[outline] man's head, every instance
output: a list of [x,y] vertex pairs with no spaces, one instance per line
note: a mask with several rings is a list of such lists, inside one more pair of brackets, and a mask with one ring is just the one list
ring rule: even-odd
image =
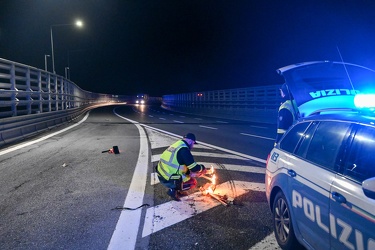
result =
[[284,83],[280,88],[280,94],[282,98],[284,101],[290,99],[290,97],[288,87],[286,83]]
[[192,149],[194,144],[197,144],[195,135],[192,133],[187,133],[183,138],[189,145],[190,149]]

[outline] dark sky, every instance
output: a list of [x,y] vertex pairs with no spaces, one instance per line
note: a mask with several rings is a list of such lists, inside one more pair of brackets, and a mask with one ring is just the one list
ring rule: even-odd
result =
[[[73,23],[76,18],[82,19],[86,26],[80,30],[72,26],[53,27],[55,66],[58,74],[63,76],[65,67],[70,66],[70,79],[83,89],[94,92],[127,95],[134,95],[138,93],[148,93],[152,96],[199,91],[280,84],[284,81],[276,72],[277,68],[304,61],[325,60],[341,61],[337,48],[339,48],[344,61],[375,68],[375,0],[314,0],[277,1],[261,0],[144,0],[0,0],[0,58],[6,59],[44,69],[44,54],[51,54],[50,25]],[[51,58],[47,67],[52,70]]]

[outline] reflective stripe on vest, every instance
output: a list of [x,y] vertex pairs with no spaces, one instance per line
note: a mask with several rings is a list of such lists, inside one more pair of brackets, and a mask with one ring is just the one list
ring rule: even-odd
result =
[[[168,149],[164,151],[160,158],[160,160],[158,164],[158,168],[159,172],[165,180],[169,180],[171,175],[176,173],[177,171],[181,174],[186,172],[186,166],[182,165],[179,165],[178,161],[177,160],[177,154],[180,149],[184,147],[189,147],[183,142],[185,141],[180,140],[171,145]],[[184,181],[187,179],[184,175]]]
[[[293,104],[291,100],[286,100],[279,108],[279,113],[280,111],[280,110],[285,109],[290,110],[288,111],[292,114],[293,120],[292,124],[294,124],[296,121],[295,113],[295,109],[292,107],[297,105],[296,104],[294,100]],[[278,127],[277,132],[279,134],[283,134],[287,131],[284,129],[279,129]],[[297,109],[298,111],[298,108]]]
[[280,110],[285,109],[289,110],[293,117],[293,124],[296,119],[295,114],[295,113],[292,102],[289,100],[286,101],[280,106],[279,111],[280,113]]

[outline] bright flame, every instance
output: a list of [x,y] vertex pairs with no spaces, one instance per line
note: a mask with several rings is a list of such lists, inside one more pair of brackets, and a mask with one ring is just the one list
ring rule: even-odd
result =
[[211,180],[212,184],[216,184],[216,175],[215,174],[213,175]]
[[212,165],[211,164],[210,174],[214,174],[214,169]]

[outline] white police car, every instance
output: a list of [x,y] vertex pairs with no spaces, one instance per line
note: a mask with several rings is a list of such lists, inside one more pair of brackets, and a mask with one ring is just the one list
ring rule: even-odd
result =
[[[365,110],[366,103],[368,79],[372,78],[375,83],[375,71],[356,65],[331,62],[311,62],[285,67],[279,70],[284,77],[299,107],[299,111],[304,117],[291,127],[271,152],[267,160],[266,178],[266,195],[273,215],[275,236],[279,245],[284,249],[297,249],[303,246],[308,249],[353,249],[366,250],[375,249],[375,114],[373,109]],[[375,102],[375,96],[369,100]]]

